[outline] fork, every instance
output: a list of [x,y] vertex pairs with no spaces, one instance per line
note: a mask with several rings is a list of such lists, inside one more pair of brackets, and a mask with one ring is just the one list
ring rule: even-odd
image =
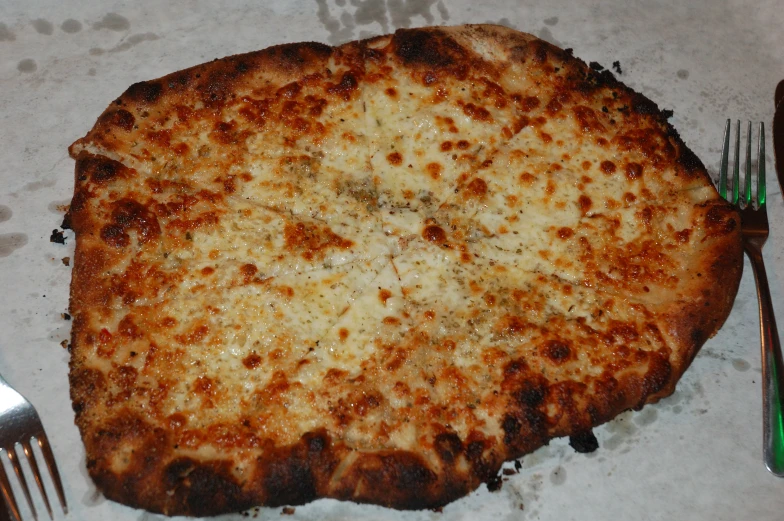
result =
[[761,344],[763,412],[763,451],[765,464],[769,471],[779,477],[784,477],[784,418],[782,396],[784,389],[784,367],[780,343],[761,249],[769,236],[769,228],[766,209],[764,123],[759,123],[759,134],[756,191],[756,197],[752,197],[752,166],[751,161],[752,123],[748,122],[745,165],[745,180],[742,195],[740,191],[740,120],[736,123],[734,163],[731,190],[728,196],[728,163],[731,123],[728,118],[725,129],[720,171],[719,189],[721,196],[737,208],[741,217],[741,231],[743,247],[751,263],[756,283],[759,311]]
[[[52,451],[39,416],[31,403],[9,385],[0,374],[0,453],[5,453],[17,478],[20,487],[26,499],[33,517],[37,521],[37,515],[16,449],[16,444],[20,445],[41,495],[50,518],[54,517],[30,441],[34,438],[39,446],[63,510],[67,515],[67,505],[62,484]],[[0,488],[12,520],[23,521],[13,493],[10,480],[0,459]]]

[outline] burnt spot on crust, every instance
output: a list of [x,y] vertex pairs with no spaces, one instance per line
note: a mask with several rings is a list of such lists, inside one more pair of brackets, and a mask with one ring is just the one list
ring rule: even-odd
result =
[[429,508],[443,504],[443,500],[435,494],[433,489],[438,483],[438,478],[420,455],[405,451],[390,451],[383,453],[363,453],[351,468],[346,471],[346,481],[354,485],[344,492],[344,498],[362,502],[377,502],[389,507],[412,509]]
[[327,436],[324,432],[307,433],[303,438],[303,441],[307,448],[309,453],[313,455],[317,455],[324,451],[329,445],[329,440]]
[[577,87],[578,89],[585,90],[589,92],[594,89],[603,88],[607,87],[612,88],[619,86],[619,82],[610,71],[606,69],[598,72],[590,70],[587,76],[587,81]]
[[667,124],[667,136],[673,143],[679,152],[677,159],[678,175],[684,175],[688,178],[701,177],[709,184],[713,184],[706,170],[704,164],[694,152],[686,146],[679,134],[671,125]]
[[302,450],[296,450],[287,458],[276,459],[272,457],[266,461],[264,476],[264,487],[268,494],[267,504],[272,507],[290,504],[301,504],[311,501],[316,498],[316,489],[313,475],[310,468],[308,453],[302,454]]
[[568,344],[559,340],[551,340],[544,345],[542,351],[544,356],[556,364],[564,363],[563,362],[570,358],[571,350]]
[[680,146],[681,154],[677,160],[687,174],[692,175],[696,172],[703,172],[705,168],[702,162],[695,153],[685,146]]
[[446,68],[458,64],[467,57],[467,52],[455,41],[442,33],[412,29],[399,29],[393,36],[394,53],[401,59],[404,64],[409,66],[413,65],[437,68]]
[[643,95],[633,92],[631,100],[631,107],[634,112],[641,115],[660,115],[660,110],[656,103]]
[[107,112],[100,117],[99,122],[106,125],[119,128],[124,131],[129,132],[133,129],[135,122],[135,117],[128,110],[123,109]]
[[694,328],[690,334],[690,339],[694,346],[698,346],[702,345],[708,338],[709,336],[706,331],[701,328]]
[[729,235],[738,228],[737,213],[732,207],[727,204],[717,204],[710,207],[705,215],[704,223],[706,230],[706,236],[711,237]]
[[200,79],[195,88],[204,103],[209,107],[217,107],[222,105],[232,98],[235,86],[238,82],[260,67],[264,66],[288,73],[294,73],[302,70],[309,63],[320,63],[332,53],[332,48],[322,44],[310,42],[306,43],[285,44],[262,51],[234,57],[214,62],[204,70],[204,74],[197,72],[198,68],[194,68],[190,72]]
[[141,104],[153,104],[158,100],[163,92],[163,88],[161,84],[156,81],[151,81],[147,82],[140,82],[132,84],[123,95],[122,97]]
[[239,510],[251,507],[253,502],[243,495],[242,489],[231,473],[232,464],[228,461],[203,463],[187,458],[179,458],[168,465],[164,473],[164,482],[167,491],[173,491],[172,502],[186,508],[191,515],[204,516],[214,515],[224,511],[228,508]]
[[106,183],[118,178],[128,178],[135,175],[135,171],[126,167],[120,163],[111,159],[83,152],[77,158],[75,171],[77,182],[91,181],[98,184]]
[[141,245],[159,238],[161,230],[156,216],[145,206],[134,200],[125,198],[113,203],[112,218],[112,223],[104,225],[100,234],[102,240],[112,247],[119,248],[128,246],[130,237],[127,231],[131,229],[136,231],[137,240]]
[[166,77],[166,82],[167,88],[176,91],[182,91],[191,86],[195,77],[190,71],[186,70],[173,73]]
[[343,74],[340,82],[327,88],[327,92],[338,96],[347,101],[351,98],[353,92],[357,90],[358,84],[355,74],[351,72],[347,72]]
[[577,453],[591,453],[597,450],[599,446],[598,441],[592,430],[582,431],[569,437],[569,444]]
[[522,406],[528,408],[534,408],[539,406],[544,400],[546,393],[546,387],[544,383],[540,381],[524,380],[519,388],[515,390],[513,394],[517,403]]
[[138,233],[138,239],[141,244],[145,243],[160,236],[161,231],[156,217],[147,207],[136,201],[131,199],[123,199],[113,204],[114,208],[112,214],[115,223],[126,228],[134,228]]
[[436,436],[433,443],[435,450],[443,462],[449,465],[453,464],[456,459],[461,453],[463,449],[463,445],[459,436],[453,432],[449,432],[445,433],[442,433]]
[[471,465],[474,476],[480,482],[488,482],[493,479],[497,474],[500,466],[500,462],[494,459],[494,451],[488,452],[487,450],[489,443],[477,431],[472,431],[465,443],[465,454]]
[[512,445],[519,436],[520,434],[522,422],[520,420],[517,416],[510,414],[506,414],[502,422],[502,428],[504,432],[504,443],[507,445]]
[[547,420],[543,409],[546,404],[548,393],[548,383],[541,373],[533,370],[522,360],[514,360],[507,363],[504,368],[504,378],[501,387],[510,397],[508,411],[502,422],[504,433],[504,444],[509,447],[510,454],[523,454],[540,446],[547,441]]
[[130,242],[130,236],[125,232],[125,228],[123,226],[115,224],[108,224],[101,229],[100,236],[105,243],[114,248],[123,248],[128,246]]
[[522,51],[522,56],[519,57],[524,61],[531,60],[535,63],[541,65],[547,62],[548,58],[548,51],[555,49],[554,47],[541,40],[533,40],[523,47],[516,48],[517,51]]
[[314,61],[328,58],[332,53],[333,49],[329,46],[321,43],[313,42],[285,44],[271,48],[267,51],[278,59],[278,63],[284,70],[293,67],[300,67],[304,64]]

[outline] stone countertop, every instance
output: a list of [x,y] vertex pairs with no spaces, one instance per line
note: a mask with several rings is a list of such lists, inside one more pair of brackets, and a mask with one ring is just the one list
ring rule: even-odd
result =
[[[86,475],[84,450],[73,422],[67,383],[68,352],[59,345],[69,338],[70,323],[62,317],[67,310],[70,270],[61,259],[73,256],[73,234],[66,232],[66,245],[49,242],[51,231],[59,226],[73,189],[73,164],[66,146],[86,133],[105,106],[130,84],[223,56],[260,49],[276,43],[315,40],[333,44],[413,26],[492,22],[524,30],[606,66],[617,60],[622,66],[621,80],[675,113],[671,121],[713,175],[717,175],[723,126],[726,117],[772,122],[774,86],[784,77],[784,13],[779,0],[609,1],[420,0],[204,1],[118,1],[6,0],[0,8],[0,283],[0,371],[40,412],[63,475],[71,511],[67,519],[86,521],[158,520],[164,518],[103,500]],[[325,499],[296,508],[290,519],[317,520],[519,520],[687,519],[692,520],[782,519],[784,482],[767,473],[761,459],[761,401],[757,306],[751,269],[747,262],[737,300],[725,327],[705,345],[671,398],[637,412],[628,412],[596,430],[601,449],[589,455],[577,454],[561,439],[523,459],[521,472],[507,477],[500,492],[489,493],[485,486],[438,512],[401,512]],[[784,328],[784,198],[774,176],[772,146],[768,132],[768,205],[773,231],[764,251],[775,305]],[[251,518],[280,519],[280,508],[252,510]],[[245,519],[237,513],[224,519]]]

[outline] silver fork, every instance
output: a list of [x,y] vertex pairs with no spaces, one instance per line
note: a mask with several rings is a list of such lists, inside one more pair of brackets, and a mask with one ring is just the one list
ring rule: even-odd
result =
[[[39,416],[31,403],[15,390],[0,375],[0,453],[5,453],[17,478],[20,487],[26,499],[33,517],[37,520],[37,515],[15,446],[19,444],[23,453],[26,457],[29,467],[50,517],[54,517],[30,440],[35,439],[41,451],[63,510],[67,515],[67,505],[62,484],[52,451]],[[23,521],[7,474],[0,459],[0,488],[12,520]]]
[[782,396],[784,389],[784,366],[779,338],[761,249],[769,236],[769,228],[766,209],[764,125],[759,123],[759,135],[756,192],[756,197],[752,197],[752,166],[751,161],[752,123],[748,122],[745,168],[745,180],[742,195],[740,191],[740,121],[736,123],[735,154],[731,191],[728,196],[728,163],[731,123],[729,118],[726,123],[720,171],[719,189],[721,196],[736,207],[740,212],[743,247],[751,263],[756,282],[759,310],[762,359],[763,429],[763,450],[766,467],[776,476],[784,477],[784,418]]

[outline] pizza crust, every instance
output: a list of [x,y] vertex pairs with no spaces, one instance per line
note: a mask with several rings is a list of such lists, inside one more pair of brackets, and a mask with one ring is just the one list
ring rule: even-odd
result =
[[[290,44],[215,61],[132,86],[105,110],[92,130],[69,149],[76,162],[75,194],[67,218],[77,237],[70,310],[74,318],[70,370],[71,395],[91,477],[108,499],[168,515],[214,515],[262,505],[302,504],[324,496],[409,510],[440,507],[495,479],[503,461],[521,457],[559,436],[580,436],[622,412],[668,396],[702,344],[717,331],[730,312],[742,271],[738,213],[716,195],[706,170],[651,101],[561,50],[532,36],[496,25],[411,29],[335,48],[315,43]],[[633,198],[613,192],[606,202],[551,191],[542,177],[543,200],[528,200],[576,215],[572,228],[548,226],[537,231],[548,247],[523,254],[513,248],[515,188],[493,160],[542,146],[569,147],[571,138],[585,154],[615,159],[618,165],[575,163],[582,177],[630,188]],[[658,254],[683,262],[676,271],[689,279],[600,278],[602,256],[576,256],[580,224],[627,223]],[[308,285],[285,284],[286,278],[319,274],[332,285],[361,268],[340,307],[311,316],[330,320],[310,336],[285,322],[302,316],[288,298],[311,302]],[[397,118],[396,129],[410,116],[438,122],[415,139],[384,130],[383,118]],[[637,222],[657,206],[679,229]],[[281,334],[273,339],[254,329],[251,315],[233,316],[235,308],[245,310]],[[396,180],[410,171],[423,176],[423,194]],[[269,237],[266,249],[230,237]],[[522,180],[559,171],[548,167],[547,172],[513,172]],[[624,125],[612,141],[603,137],[614,124]],[[636,243],[613,231],[618,247]],[[242,170],[249,157],[258,162],[257,171]],[[241,370],[246,382],[220,377]],[[594,236],[595,246],[610,244],[610,236]],[[573,134],[547,134],[550,128],[569,128]],[[203,372],[178,373],[203,363]],[[322,206],[311,194],[327,194]],[[246,337],[260,341],[252,350]]]

